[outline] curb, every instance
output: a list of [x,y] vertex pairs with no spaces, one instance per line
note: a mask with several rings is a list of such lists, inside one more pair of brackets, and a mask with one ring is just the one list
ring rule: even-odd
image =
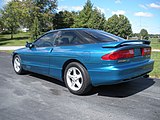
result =
[[24,46],[2,46],[1,45],[0,50],[14,50],[22,48],[24,48]]

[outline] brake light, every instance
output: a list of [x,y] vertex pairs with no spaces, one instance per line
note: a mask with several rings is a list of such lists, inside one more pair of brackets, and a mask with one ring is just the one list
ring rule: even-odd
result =
[[142,56],[149,55],[151,55],[151,48],[141,48]]
[[103,61],[104,60],[115,60],[129,58],[133,58],[134,56],[134,50],[132,49],[128,49],[130,50],[122,50],[110,53],[111,54],[107,54],[101,57]]

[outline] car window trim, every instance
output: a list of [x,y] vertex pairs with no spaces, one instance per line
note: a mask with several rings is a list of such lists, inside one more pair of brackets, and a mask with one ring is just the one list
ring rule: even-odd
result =
[[[52,34],[50,33],[57,34],[59,32],[57,31],[51,31],[53,32],[49,32],[44,34],[38,38],[33,42],[33,44],[35,47],[36,48],[43,48],[41,47],[37,47],[35,44],[35,42],[42,38],[43,37],[48,34]],[[54,47],[55,41],[54,39],[53,44],[54,45],[49,47]],[[57,35],[54,37],[56,38],[57,36]]]
[[[54,47],[68,46],[72,46],[85,44],[87,43],[81,38],[82,37],[78,34],[77,30],[66,30],[68,31],[64,30],[60,30],[60,32],[59,30],[56,37],[58,38],[55,38],[54,43]],[[61,34],[60,36],[62,36],[62,31],[63,32],[71,32],[75,33],[75,34],[80,40],[84,42],[85,43],[74,44],[70,44],[62,45],[64,44],[60,45],[56,45],[55,42],[56,39],[59,39],[58,34],[58,33]]]

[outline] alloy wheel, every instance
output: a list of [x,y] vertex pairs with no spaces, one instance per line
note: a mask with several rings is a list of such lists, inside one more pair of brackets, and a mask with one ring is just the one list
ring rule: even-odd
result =
[[74,90],[72,91],[77,91],[81,89],[83,82],[83,77],[81,71],[79,69],[75,67],[72,67],[68,69],[66,79],[67,79],[67,83],[70,89]]

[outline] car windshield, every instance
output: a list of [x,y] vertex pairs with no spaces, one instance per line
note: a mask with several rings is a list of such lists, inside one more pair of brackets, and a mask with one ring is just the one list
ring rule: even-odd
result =
[[83,30],[83,32],[84,32],[90,36],[90,37],[95,38],[91,40],[95,40],[93,41],[97,43],[98,42],[108,42],[121,41],[125,39],[119,37],[112,34],[110,34],[106,32],[99,30]]

